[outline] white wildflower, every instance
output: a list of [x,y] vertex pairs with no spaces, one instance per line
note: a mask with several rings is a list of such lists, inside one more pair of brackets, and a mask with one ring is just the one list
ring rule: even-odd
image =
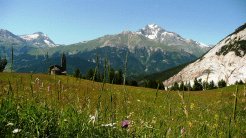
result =
[[50,90],[50,86],[48,86],[47,89],[48,93]]
[[9,123],[5,126],[13,126],[14,124],[10,122],[11,123]]
[[149,122],[145,122],[144,125],[144,127],[151,129],[153,128],[153,126],[149,124],[147,123]]
[[14,133],[18,133],[22,130],[17,128],[13,130],[12,133],[16,134]]
[[89,123],[93,123],[93,125],[94,125],[96,118],[95,116],[91,115],[88,117],[90,118]]
[[183,136],[185,135],[185,128],[184,127],[180,130],[181,136]]
[[128,118],[130,118],[133,114],[135,112],[131,112],[127,117]]
[[138,102],[141,102],[139,101],[141,100],[137,99]]
[[37,78],[35,79],[35,83],[39,84],[39,80],[41,79]]
[[111,123],[107,124],[103,124],[100,126],[110,127],[114,127],[112,126],[116,125],[116,123]]
[[168,137],[171,133],[171,129],[170,127],[167,131],[166,136]]

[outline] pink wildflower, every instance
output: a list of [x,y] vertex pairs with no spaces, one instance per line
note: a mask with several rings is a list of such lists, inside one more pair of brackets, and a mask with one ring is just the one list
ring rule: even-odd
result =
[[124,128],[128,128],[128,127],[130,124],[129,120],[126,120],[122,121],[121,127]]

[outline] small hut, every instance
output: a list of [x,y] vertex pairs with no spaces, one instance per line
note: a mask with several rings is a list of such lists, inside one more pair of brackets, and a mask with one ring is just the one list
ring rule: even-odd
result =
[[62,55],[61,62],[61,66],[57,65],[53,65],[49,67],[49,73],[52,75],[66,75],[67,74],[66,67],[66,57],[64,53]]

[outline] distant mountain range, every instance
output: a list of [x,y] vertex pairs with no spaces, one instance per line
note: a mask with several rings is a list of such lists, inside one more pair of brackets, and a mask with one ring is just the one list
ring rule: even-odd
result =
[[[194,60],[198,58],[208,51],[210,47],[199,42],[189,39],[185,39],[176,33],[167,31],[156,24],[150,24],[135,32],[127,31],[114,35],[108,35],[89,41],[76,43],[71,45],[57,45],[46,35],[40,32],[28,35],[24,35],[18,36],[6,30],[0,29],[0,48],[7,52],[8,57],[10,55],[9,50],[13,45],[15,53],[15,71],[20,72],[45,72],[49,65],[55,63],[59,63],[60,59],[59,58],[61,53],[65,52],[68,56],[68,72],[71,73],[77,67],[81,69],[83,73],[88,69],[95,66],[96,56],[100,57],[99,64],[102,68],[104,58],[108,58],[112,67],[117,69],[122,68],[125,60],[126,53],[128,53],[128,71],[129,75],[149,74],[165,70]],[[45,55],[48,51],[49,59],[45,59]],[[1,52],[2,55],[5,52]]]
[[228,85],[234,84],[237,81],[243,80],[241,81],[245,82],[246,80],[246,28],[246,24],[244,24],[234,31],[234,32],[227,36],[214,46],[210,51],[200,58],[194,62],[188,65],[184,68],[178,73],[164,82],[164,86],[170,86],[176,82],[184,81],[186,83],[190,83],[192,84],[195,78],[200,79],[207,82],[214,81],[215,84],[217,84],[219,80],[224,79]]
[[19,36],[12,33],[7,30],[1,29],[0,30],[0,40],[1,46],[4,46],[4,44],[7,48],[9,45],[14,46],[12,45],[23,46],[28,45],[28,46],[45,47],[53,47],[57,46],[49,37],[41,32],[37,32],[32,34],[25,35],[21,35]]

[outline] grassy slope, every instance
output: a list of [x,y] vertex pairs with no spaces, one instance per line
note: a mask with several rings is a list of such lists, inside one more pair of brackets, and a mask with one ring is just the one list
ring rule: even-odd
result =
[[[49,136],[54,137],[58,136],[73,137],[77,136],[84,137],[142,137],[146,135],[148,137],[162,137],[164,136],[177,137],[181,136],[181,129],[185,130],[184,136],[192,137],[201,136],[210,137],[225,137],[232,136],[241,137],[246,135],[246,97],[244,96],[245,90],[244,86],[239,86],[239,90],[237,98],[236,112],[233,114],[235,96],[232,96],[236,89],[234,85],[226,88],[199,92],[188,92],[184,93],[184,99],[181,98],[182,93],[161,91],[157,91],[153,89],[105,84],[93,82],[86,80],[78,80],[74,78],[66,76],[54,76],[39,74],[20,74],[0,73],[0,98],[1,102],[0,109],[0,136],[13,136],[18,135],[23,137],[27,136],[31,137],[36,136]],[[126,129],[121,128],[121,121],[125,119],[130,120],[130,127]],[[90,115],[96,115],[96,120],[94,124],[90,120]],[[14,134],[11,132],[16,128],[22,129],[20,133]],[[102,124],[116,123],[114,127],[106,126],[102,126]],[[233,115],[237,115],[234,121]],[[14,125],[6,125],[11,122]]]

